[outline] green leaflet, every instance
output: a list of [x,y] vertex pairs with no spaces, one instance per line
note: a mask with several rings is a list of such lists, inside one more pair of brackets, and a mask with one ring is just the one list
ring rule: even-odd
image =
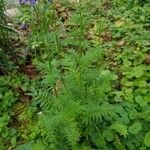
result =
[[142,124],[140,122],[136,122],[134,123],[130,126],[129,127],[129,131],[130,133],[135,135],[136,134],[140,131],[142,130]]
[[114,130],[125,137],[128,135],[127,126],[121,123],[116,123],[114,124],[113,124],[110,126],[111,127],[109,128]]
[[147,132],[145,135],[144,140],[144,144],[148,147],[150,147],[150,132]]

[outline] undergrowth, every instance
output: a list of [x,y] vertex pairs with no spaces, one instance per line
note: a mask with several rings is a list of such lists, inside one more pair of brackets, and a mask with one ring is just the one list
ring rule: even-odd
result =
[[[11,68],[12,72],[8,71],[6,75],[0,76],[0,100],[1,107],[0,110],[0,149],[33,150],[43,150],[47,149],[52,150],[67,150],[71,149],[76,150],[92,150],[96,149],[111,150],[148,150],[150,146],[150,123],[150,109],[149,105],[150,101],[150,54],[149,50],[150,12],[150,3],[147,1],[141,1],[137,0],[133,1],[115,0],[110,1],[104,0],[101,1],[83,0],[70,3],[67,1],[53,1],[40,1],[32,7],[24,5],[20,8],[24,14],[20,19],[22,22],[27,24],[28,28],[27,32],[32,32],[28,34],[27,43],[28,51],[26,56],[19,56],[19,62],[12,61],[15,66]],[[23,48],[21,47],[16,50],[17,54]]]

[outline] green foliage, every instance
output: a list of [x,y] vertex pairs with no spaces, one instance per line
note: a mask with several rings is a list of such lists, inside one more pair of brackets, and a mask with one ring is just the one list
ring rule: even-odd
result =
[[148,147],[150,147],[150,132],[147,132],[145,135],[144,140],[144,144]]
[[[125,0],[101,1],[84,0],[79,2],[71,3],[64,1],[60,4],[57,2],[49,3],[46,1],[41,1],[31,8],[27,6],[23,6],[24,15],[21,20],[27,23],[31,32],[29,39],[28,47],[31,49],[32,61],[30,65],[24,63],[24,66],[29,68],[30,73],[35,72],[31,68],[35,65],[38,73],[35,78],[30,79],[25,75],[19,72],[17,77],[15,71],[10,75],[2,77],[0,81],[6,80],[2,84],[0,97],[1,101],[0,115],[0,139],[0,149],[10,149],[12,148],[17,150],[36,149],[42,150],[47,149],[58,150],[56,149],[65,150],[71,149],[76,150],[90,150],[94,149],[111,150],[137,150],[135,149],[145,150],[149,148],[150,144],[150,134],[149,130],[150,112],[149,102],[150,92],[149,74],[150,68],[149,66],[150,62],[146,63],[149,55],[149,22],[150,9],[149,2],[133,1],[126,2]],[[11,127],[15,118],[17,125]],[[19,92],[18,88],[23,89]]]
[[11,117],[14,115],[12,109],[13,104],[16,102],[17,96],[18,95],[15,95],[11,89],[11,83],[10,85],[11,80],[10,77],[7,77],[7,81],[5,77],[0,77],[0,106],[1,104],[0,113],[0,143],[0,147],[1,149],[5,149],[8,141],[11,141],[11,144],[14,145],[16,144],[16,137],[17,139],[16,130],[15,128],[9,128],[9,124],[11,120]]
[[133,134],[136,134],[142,130],[142,124],[140,122],[136,122],[134,123],[130,126],[129,127],[129,132]]
[[11,30],[7,24],[6,16],[4,12],[5,12],[5,4],[3,0],[1,0],[0,3],[0,48],[2,48],[6,51],[7,49],[7,51],[11,49],[10,40],[9,41],[10,35],[9,37],[10,33]]
[[7,20],[5,12],[5,1],[1,0],[0,1],[0,74],[4,75],[7,71],[8,70],[12,67],[12,63],[13,62],[9,61],[9,55],[7,54],[12,54],[12,53],[13,47],[12,49],[10,38],[10,34],[14,33],[13,32],[13,31],[9,26],[8,27]]

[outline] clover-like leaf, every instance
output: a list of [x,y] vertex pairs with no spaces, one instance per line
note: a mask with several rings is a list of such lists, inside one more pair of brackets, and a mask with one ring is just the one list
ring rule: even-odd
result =
[[137,134],[140,130],[141,132],[142,126],[143,125],[139,122],[137,122],[133,123],[130,127],[129,125],[129,132],[132,134]]

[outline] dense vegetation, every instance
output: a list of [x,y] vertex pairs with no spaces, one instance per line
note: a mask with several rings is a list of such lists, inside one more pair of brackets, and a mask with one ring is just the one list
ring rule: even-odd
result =
[[[0,0],[0,107],[0,150],[12,149],[19,150],[115,150],[148,150],[150,147],[150,48],[150,0],[84,0],[73,2],[67,0],[61,1],[40,1],[32,6],[26,5],[21,5],[19,9],[22,13],[15,20],[15,30],[8,26],[6,17],[4,11],[4,3]],[[22,30],[18,31],[18,24],[23,23]]]

